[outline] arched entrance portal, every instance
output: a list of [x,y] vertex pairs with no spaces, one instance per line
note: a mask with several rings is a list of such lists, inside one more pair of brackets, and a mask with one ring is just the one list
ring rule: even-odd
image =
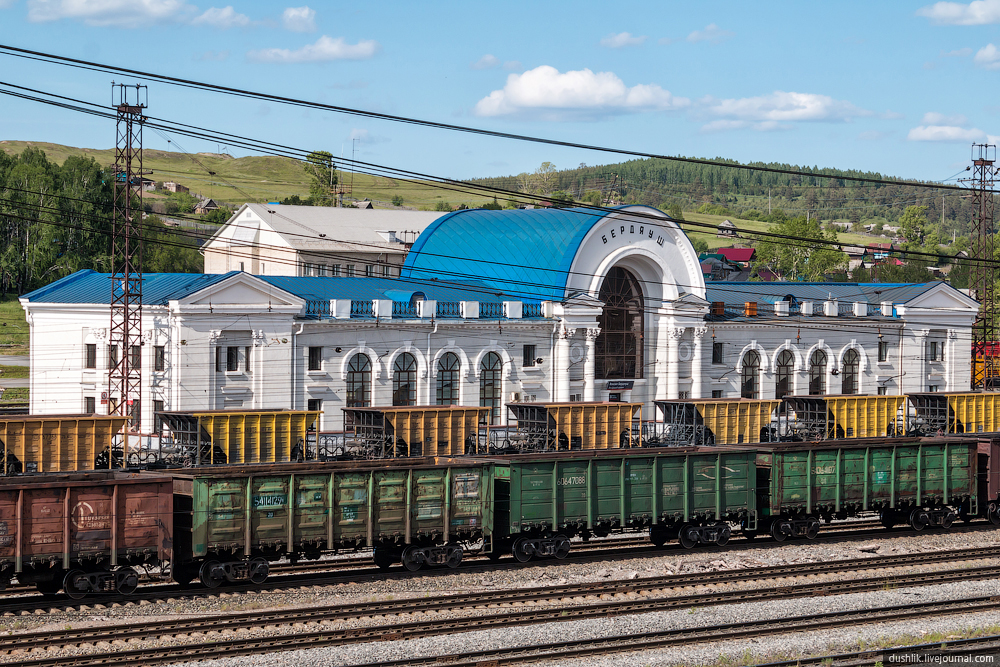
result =
[[599,292],[599,299],[605,304],[599,319],[600,332],[595,345],[595,374],[598,379],[615,379],[619,378],[636,379],[643,377],[644,298],[640,283],[632,273],[620,267],[614,267],[609,271]]

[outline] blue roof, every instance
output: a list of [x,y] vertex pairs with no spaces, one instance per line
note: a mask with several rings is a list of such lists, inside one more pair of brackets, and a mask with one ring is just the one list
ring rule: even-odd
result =
[[[499,292],[493,287],[474,281],[450,281],[446,284],[388,278],[256,276],[261,280],[308,301],[327,301],[335,299],[365,300],[386,299],[403,302],[412,302],[415,294],[422,294],[426,298],[443,302],[474,301],[493,303],[516,299]],[[28,301],[38,303],[110,304],[111,288],[109,273],[98,273],[88,269],[79,271],[23,296]],[[150,305],[166,305],[170,300],[183,298],[240,273],[231,272],[223,274],[149,273],[143,275],[143,303]]]
[[504,292],[525,300],[563,300],[571,265],[586,234],[608,214],[584,208],[501,210],[480,209],[460,210],[439,218],[421,233],[406,258],[401,274],[403,278],[451,280],[472,276]]
[[799,301],[810,301],[819,302],[834,299],[847,302],[863,302],[875,304],[887,301],[899,304],[905,303],[940,283],[935,282],[908,284],[878,283],[779,282],[752,281],[754,282],[706,282],[706,300],[712,302],[722,302],[727,305],[741,305],[746,302],[772,303],[790,296]]

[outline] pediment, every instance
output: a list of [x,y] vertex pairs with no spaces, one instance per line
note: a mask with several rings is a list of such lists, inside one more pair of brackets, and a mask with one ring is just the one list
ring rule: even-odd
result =
[[248,311],[261,309],[268,310],[293,308],[297,310],[305,306],[305,300],[246,273],[239,273],[178,300],[178,305],[220,307],[235,306],[246,307]]
[[978,311],[978,303],[958,290],[945,283],[941,283],[903,304],[908,308],[951,310],[967,310]]

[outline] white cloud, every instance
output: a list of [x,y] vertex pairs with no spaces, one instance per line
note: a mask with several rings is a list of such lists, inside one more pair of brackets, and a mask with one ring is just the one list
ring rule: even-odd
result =
[[348,141],[357,140],[360,144],[370,145],[384,143],[390,141],[386,137],[370,133],[369,130],[361,128],[353,128],[349,134]]
[[9,7],[13,5],[16,1],[17,0],[0,0],[0,9],[4,9]]
[[950,116],[935,112],[926,112],[921,122],[924,125],[942,125],[965,126],[968,122],[967,118],[963,115],[959,114]]
[[701,128],[708,131],[746,127],[763,131],[780,129],[782,123],[801,122],[828,122],[847,121],[854,117],[873,115],[868,111],[857,107],[849,102],[834,99],[828,96],[815,94],[777,91],[769,95],[746,98],[720,100],[708,97],[698,101],[707,114],[720,118]]
[[294,8],[290,7],[285,9],[282,16],[283,27],[288,30],[296,32],[314,32],[316,29],[315,19],[316,11],[307,6]]
[[1000,0],[977,0],[967,4],[952,2],[940,2],[918,9],[917,15],[925,17],[940,25],[982,25],[1000,22]]
[[477,62],[471,64],[470,67],[475,70],[491,69],[499,65],[499,60],[491,54],[486,54],[480,58]]
[[510,74],[503,89],[494,91],[475,105],[475,113],[480,116],[525,115],[535,114],[552,119],[574,114],[581,118],[638,111],[675,109],[689,105],[689,99],[676,97],[656,84],[644,84],[628,87],[612,72],[595,73],[588,69],[563,73],[550,66],[541,66],[520,74]]
[[990,43],[978,51],[974,58],[975,64],[986,69],[1000,69],[1000,52],[994,44]]
[[943,57],[966,57],[972,54],[972,49],[968,47],[958,49],[946,52],[942,51],[940,55]]
[[515,61],[505,61],[503,65],[503,69],[507,71],[518,71],[523,69],[522,62],[514,60]]
[[160,23],[186,22],[197,9],[181,0],[28,0],[28,20],[34,22],[48,22],[66,19],[76,20],[92,26],[109,26],[125,28],[135,28]]
[[251,24],[251,20],[245,15],[237,13],[231,5],[224,8],[211,8],[207,10],[202,14],[191,21],[191,25],[207,25],[224,29],[235,27],[246,27]]
[[371,58],[379,51],[380,47],[378,43],[372,40],[363,40],[353,45],[347,44],[343,38],[334,39],[324,35],[313,44],[308,45],[296,50],[274,48],[251,51],[247,53],[247,58],[252,61],[259,62],[284,63],[317,62],[324,62],[349,59],[357,60]]
[[632,46],[642,45],[646,40],[647,36],[634,36],[628,32],[621,32],[623,33],[612,34],[605,37],[600,41],[600,45],[605,47],[617,49]]
[[687,37],[687,41],[694,42],[707,41],[716,44],[726,40],[735,35],[735,33],[726,30],[720,29],[715,23],[707,25],[705,29],[691,32]]
[[978,129],[944,125],[928,125],[915,127],[908,132],[907,139],[911,141],[967,142],[974,142],[983,140],[986,136],[984,132]]

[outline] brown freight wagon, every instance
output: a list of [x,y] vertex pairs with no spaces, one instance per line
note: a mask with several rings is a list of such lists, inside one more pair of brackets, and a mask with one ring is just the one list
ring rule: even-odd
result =
[[170,477],[102,471],[0,479],[0,585],[8,585],[14,576],[22,584],[34,583],[40,592],[52,595],[63,589],[70,598],[79,599],[90,593],[103,592],[132,593],[138,584],[137,567],[162,567],[172,561],[173,484]]

